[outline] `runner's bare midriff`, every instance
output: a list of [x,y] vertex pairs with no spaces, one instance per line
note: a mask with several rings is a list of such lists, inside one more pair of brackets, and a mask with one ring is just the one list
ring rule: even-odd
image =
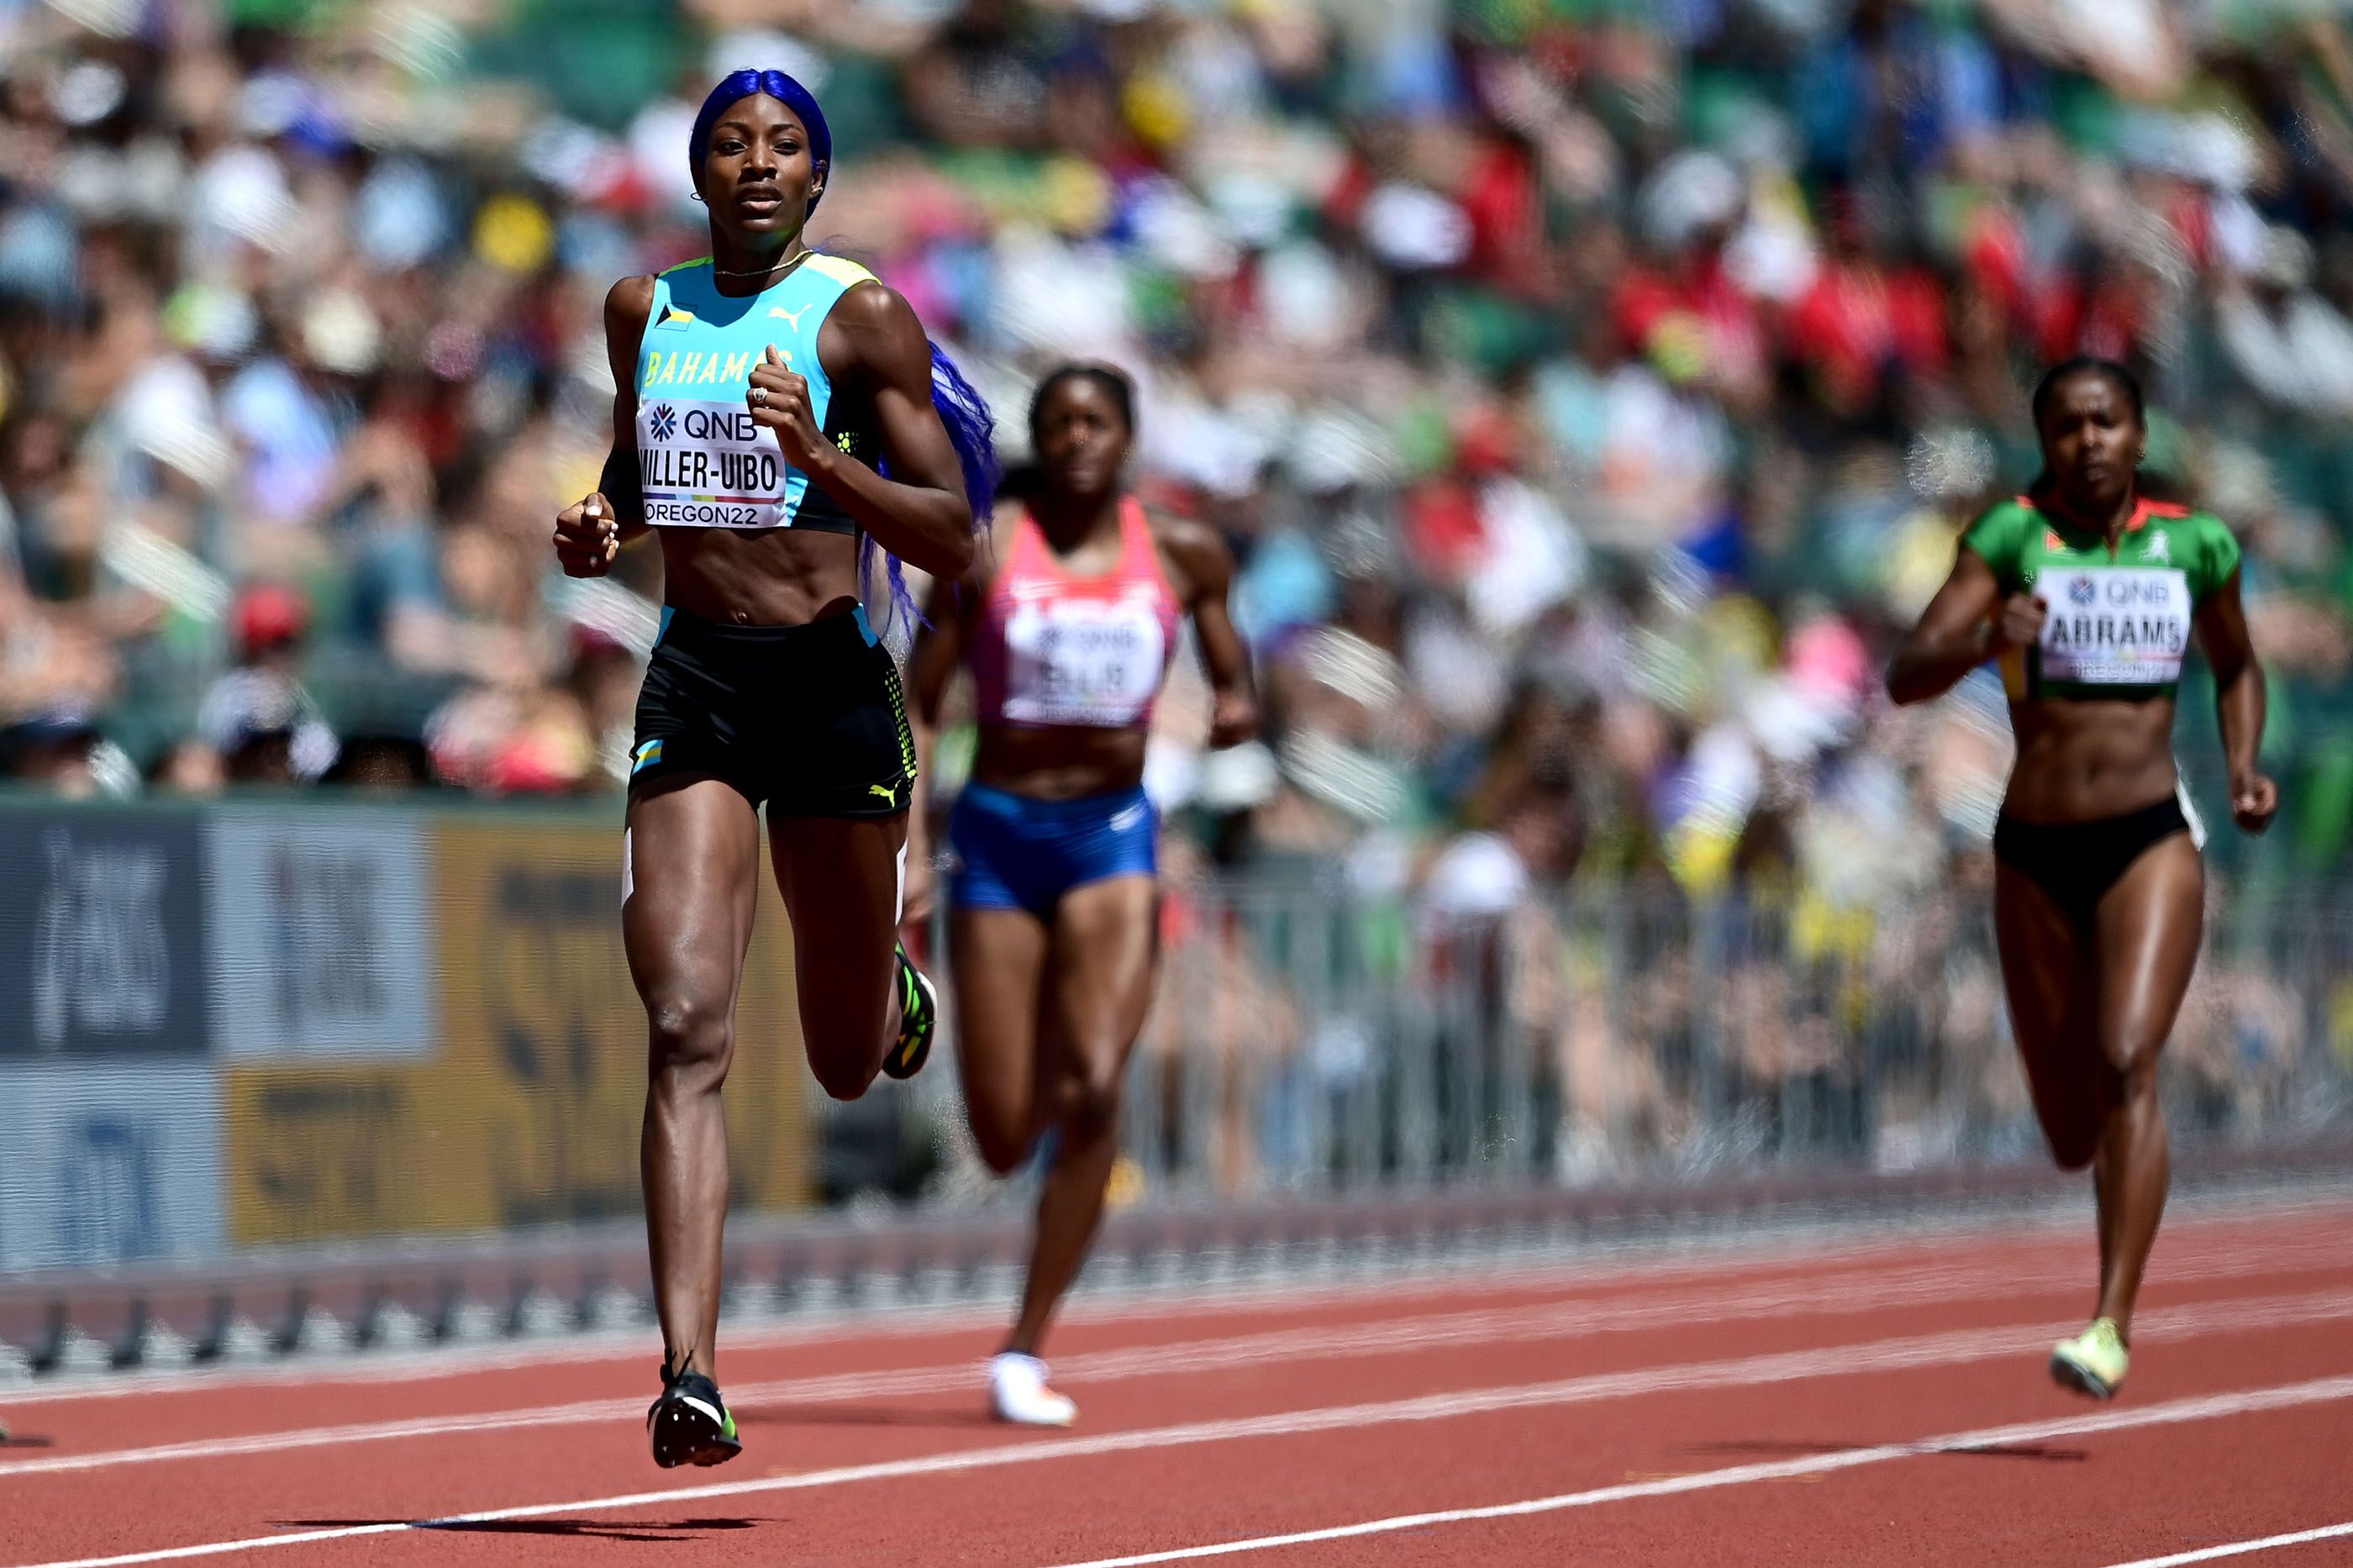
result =
[[692,616],[716,624],[786,626],[807,624],[832,606],[857,599],[856,542],[844,534],[780,529],[740,532],[719,529],[665,528],[658,531],[665,573],[663,600]]
[[2171,744],[2176,703],[2168,697],[2140,700],[2038,700],[2011,705],[2019,752],[2003,810],[2020,821],[2046,824],[2093,821],[2127,814],[2161,802],[2176,793],[2177,775]]
[[1034,799],[1052,801],[1080,799],[1134,787],[1143,778],[1148,734],[1143,730],[1067,726],[983,725],[972,775],[975,782]]

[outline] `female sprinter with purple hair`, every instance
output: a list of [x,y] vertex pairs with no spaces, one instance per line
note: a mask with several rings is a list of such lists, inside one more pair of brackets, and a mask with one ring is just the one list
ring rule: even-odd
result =
[[776,877],[795,931],[799,1012],[809,1063],[827,1093],[855,1099],[881,1073],[909,1078],[927,1058],[937,1012],[932,987],[896,944],[915,757],[898,674],[860,600],[874,545],[887,551],[893,606],[910,609],[900,561],[953,582],[968,570],[995,479],[988,414],[902,298],[856,265],[814,251],[802,237],[831,168],[830,131],[813,96],[783,72],[742,70],[717,84],[694,123],[689,153],[696,196],[709,206],[712,256],[613,287],[604,311],[615,392],[613,447],[597,490],[559,515],[554,546],[567,574],[602,575],[629,538],[659,531],[666,603],[638,709],[624,840],[623,934],[631,973],[649,1016],[650,1079],[640,1151],[656,1301],[664,1340],[663,1391],[648,1415],[656,1463],[717,1465],[741,1451],[736,1426],[714,1382],[723,1218],[730,1186],[721,1091],[733,1049],[733,1009],[754,916],[764,802]]

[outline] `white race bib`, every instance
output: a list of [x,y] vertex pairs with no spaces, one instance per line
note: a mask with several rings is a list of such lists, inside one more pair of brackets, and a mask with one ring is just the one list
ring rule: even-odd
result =
[[1134,722],[1155,697],[1167,655],[1163,630],[1148,588],[1112,600],[1018,598],[1005,626],[1008,672],[1003,716],[1014,723],[1124,727]]
[[786,525],[792,515],[794,471],[786,463],[773,432],[756,423],[744,403],[662,397],[640,403],[638,414],[638,448],[645,521],[651,525],[762,529]]
[[2040,636],[2041,676],[2045,680],[2091,685],[2154,686],[2177,683],[2190,635],[2193,607],[2186,574],[2179,570],[2140,567],[2046,566],[2040,585],[2049,611]]

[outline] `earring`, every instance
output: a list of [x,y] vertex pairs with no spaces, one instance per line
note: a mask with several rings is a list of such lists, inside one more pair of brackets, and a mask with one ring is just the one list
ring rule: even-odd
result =
[[699,204],[705,204],[705,197],[699,192],[692,192],[690,198]]

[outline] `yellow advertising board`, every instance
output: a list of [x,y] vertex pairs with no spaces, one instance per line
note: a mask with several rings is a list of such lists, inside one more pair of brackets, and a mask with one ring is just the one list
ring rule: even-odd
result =
[[[630,1214],[639,1210],[638,1140],[646,1085],[646,1026],[620,943],[618,829],[480,817],[438,825],[432,840],[440,1016],[430,1059],[382,1065],[256,1066],[227,1068],[225,1099],[232,1236],[238,1244],[301,1242],[350,1237],[480,1230]],[[763,860],[762,899],[738,1010],[736,1051],[725,1092],[734,1208],[774,1211],[807,1204],[814,1181],[809,1088],[795,1006],[790,930]]]

